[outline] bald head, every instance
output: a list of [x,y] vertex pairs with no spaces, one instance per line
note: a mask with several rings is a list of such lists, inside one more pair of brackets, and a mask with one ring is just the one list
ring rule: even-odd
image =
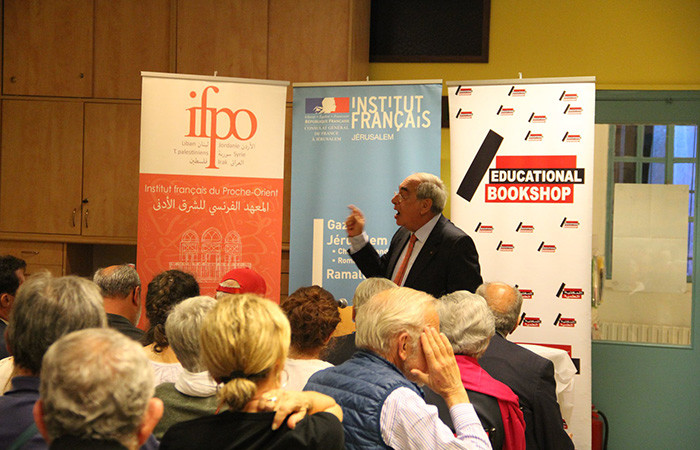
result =
[[492,282],[483,284],[477,289],[476,293],[486,299],[488,305],[494,314],[496,331],[503,336],[506,336],[514,331],[518,324],[518,317],[520,313],[522,305],[522,295],[517,289],[507,284],[500,282]]

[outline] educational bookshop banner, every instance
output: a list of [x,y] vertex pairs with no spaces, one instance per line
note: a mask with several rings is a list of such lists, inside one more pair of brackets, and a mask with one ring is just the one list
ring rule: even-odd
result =
[[290,261],[290,293],[300,287],[316,284],[328,290],[337,298],[346,298],[350,304],[356,285],[364,279],[347,252],[349,245],[344,223],[349,212],[348,205],[355,204],[366,216],[366,231],[378,252],[385,253],[396,228],[391,200],[402,179],[415,172],[429,172],[438,175],[440,170],[441,80],[416,82],[352,83],[345,85],[294,84],[293,112],[291,226]]
[[279,302],[280,289],[283,189],[285,106],[288,83],[267,81],[143,72],[142,77],[142,100],[137,269],[145,286],[157,274],[170,268],[192,273],[199,282],[202,295],[213,295],[217,284],[225,273],[235,268],[249,267],[261,274],[267,285],[267,297]]
[[474,81],[448,83],[451,148],[451,220],[473,236],[479,252],[483,278],[488,281],[503,281],[518,287],[524,299],[519,325],[510,339],[519,343],[538,344],[567,350],[577,368],[573,398],[574,403],[569,423],[577,448],[590,448],[591,362],[590,317],[591,293],[591,237],[595,86],[593,77],[563,79]]

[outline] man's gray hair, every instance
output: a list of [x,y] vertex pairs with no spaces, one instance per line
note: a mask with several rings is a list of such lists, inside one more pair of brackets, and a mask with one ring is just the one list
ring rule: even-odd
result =
[[452,346],[455,354],[460,354],[480,358],[488,347],[490,340],[495,333],[494,318],[492,313],[483,297],[464,290],[445,295],[438,300],[437,309],[440,319],[441,331],[446,335]]
[[[505,283],[499,282],[489,282],[483,284],[477,288],[476,293],[484,297],[494,316],[495,320],[495,328],[498,333],[505,337],[516,328],[521,310],[523,300],[521,292],[517,289]],[[505,289],[510,295],[498,297],[495,296],[493,290],[498,287]]]
[[353,307],[356,315],[360,307],[376,294],[385,290],[398,287],[394,282],[386,278],[378,277],[372,277],[366,279],[359,283],[354,293],[353,300]]
[[43,357],[49,346],[59,338],[69,332],[86,328],[105,327],[107,323],[102,297],[98,287],[91,281],[75,276],[53,277],[47,272],[41,272],[30,277],[18,289],[7,329],[7,341],[16,365],[28,370],[39,376]]
[[137,434],[150,400],[154,393],[154,375],[152,366],[138,343],[111,329],[88,329],[71,333],[61,338],[51,346],[44,357],[40,388],[40,397],[42,401],[44,423],[51,440],[68,435],[83,438],[92,438],[117,441],[128,448],[135,448]]
[[416,344],[426,324],[426,316],[429,308],[435,303],[435,299],[429,294],[404,287],[400,287],[383,291],[373,297],[363,305],[356,317],[356,344],[358,348],[364,348],[375,352],[384,357],[388,356],[394,339],[404,332],[408,332],[412,343]]
[[416,197],[419,199],[432,199],[432,204],[431,211],[436,215],[442,213],[446,203],[447,195],[443,181],[438,177],[432,174],[426,173],[416,173],[415,175],[420,183],[416,190]]
[[104,297],[125,297],[131,294],[134,288],[141,286],[141,282],[138,274],[134,267],[128,264],[123,264],[118,266],[112,266],[98,269],[93,276],[93,280],[100,288]]
[[206,296],[197,296],[185,300],[173,307],[166,320],[165,330],[168,341],[179,361],[186,370],[197,373],[206,370],[200,358],[201,347],[200,342],[200,329],[205,316],[216,304],[216,299]]

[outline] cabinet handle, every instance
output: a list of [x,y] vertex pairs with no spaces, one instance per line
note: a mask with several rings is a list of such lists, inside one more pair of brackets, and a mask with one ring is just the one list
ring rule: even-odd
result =
[[75,222],[77,211],[78,210],[74,208],[72,214],[72,227],[75,228],[76,226],[76,222]]
[[84,215],[84,221],[86,230],[88,227],[88,221],[89,209],[86,208]]
[[38,251],[25,250],[21,250],[20,253],[22,254],[35,255],[39,255],[40,252]]
[[10,82],[12,83],[16,83],[17,79],[15,76],[11,76],[10,78]]

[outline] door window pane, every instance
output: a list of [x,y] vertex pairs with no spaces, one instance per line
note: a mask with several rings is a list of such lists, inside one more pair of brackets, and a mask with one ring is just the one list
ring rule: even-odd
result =
[[665,164],[661,163],[642,163],[642,178],[641,182],[648,184],[665,184]]
[[675,137],[674,135],[674,157],[689,157],[693,158],[696,156],[697,140],[697,126],[683,126],[679,125],[674,128]]
[[618,162],[614,164],[614,183],[636,183],[636,163],[628,163]]
[[665,157],[666,153],[666,126],[660,126],[645,126],[644,129],[643,156],[648,157]]
[[615,148],[615,156],[637,156],[637,125],[616,125],[615,141],[616,139]]

